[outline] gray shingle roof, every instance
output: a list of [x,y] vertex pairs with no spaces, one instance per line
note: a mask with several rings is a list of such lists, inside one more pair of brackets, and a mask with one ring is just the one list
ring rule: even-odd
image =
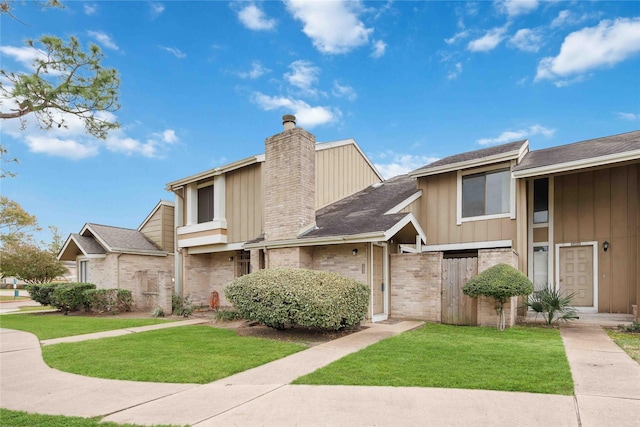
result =
[[85,228],[99,240],[103,241],[108,247],[104,249],[112,251],[154,252],[161,253],[165,252],[152,242],[146,238],[144,234],[137,230],[109,226],[87,223]]
[[407,199],[418,191],[416,187],[416,179],[404,174],[385,181],[381,186],[371,186],[353,195],[340,200],[319,210],[316,214],[316,220],[317,228],[305,234],[301,238],[344,236],[387,231],[408,214],[402,213],[385,215],[385,213]]
[[88,236],[83,236],[79,234],[73,233],[72,236],[73,239],[82,251],[84,253],[88,255],[97,254],[105,254],[106,252],[104,248],[92,237]]
[[521,140],[518,141],[467,152],[450,156],[441,159],[422,167],[411,173],[411,175],[418,175],[431,169],[437,168],[450,165],[454,165],[471,161],[513,152],[519,151],[528,140]]
[[597,158],[627,152],[640,150],[640,130],[599,138],[538,150],[530,151],[517,166],[513,168],[513,172],[541,167]]

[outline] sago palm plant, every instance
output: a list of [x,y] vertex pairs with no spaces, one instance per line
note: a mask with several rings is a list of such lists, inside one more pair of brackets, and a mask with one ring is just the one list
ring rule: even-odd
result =
[[579,318],[576,309],[570,304],[575,293],[563,296],[559,290],[553,289],[547,288],[533,292],[529,297],[525,305],[530,308],[538,314],[542,315],[546,325],[553,325],[561,320],[566,321],[574,320]]

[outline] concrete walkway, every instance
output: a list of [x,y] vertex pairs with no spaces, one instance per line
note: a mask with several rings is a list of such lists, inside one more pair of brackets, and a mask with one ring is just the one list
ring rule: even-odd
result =
[[31,412],[91,417],[104,416],[106,421],[147,425],[168,424],[203,426],[294,426],[347,425],[410,426],[419,425],[452,426],[486,425],[497,426],[617,426],[640,426],[640,366],[615,346],[598,326],[570,325],[561,329],[576,387],[576,396],[567,396],[475,390],[389,387],[327,386],[288,385],[292,380],[380,340],[419,326],[420,322],[400,322],[396,324],[373,324],[366,330],[328,342],[262,366],[206,385],[145,383],[88,378],[51,369],[42,360],[40,342],[31,334],[0,328],[0,407]]

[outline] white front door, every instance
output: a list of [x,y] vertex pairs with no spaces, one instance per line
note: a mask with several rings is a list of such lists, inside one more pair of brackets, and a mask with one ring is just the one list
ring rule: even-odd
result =
[[372,322],[386,320],[388,316],[386,311],[386,307],[385,301],[387,293],[388,284],[386,282],[384,255],[385,251],[383,246],[373,245],[372,256],[372,280],[371,284],[372,288]]

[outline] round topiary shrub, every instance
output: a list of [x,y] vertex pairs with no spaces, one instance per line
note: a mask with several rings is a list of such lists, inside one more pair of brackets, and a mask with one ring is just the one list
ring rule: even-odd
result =
[[357,326],[364,319],[369,303],[369,289],[363,284],[335,273],[302,269],[280,268],[279,269],[263,270],[238,278],[226,287],[224,291],[227,298],[235,307],[242,318],[259,322],[267,326],[279,329],[289,326],[335,330]]
[[535,288],[528,277],[515,268],[506,264],[498,264],[493,266],[481,273],[469,279],[463,287],[463,293],[468,296],[473,297],[483,296],[493,298],[496,302],[496,309],[498,316],[498,329],[503,331],[505,327],[504,310],[504,305],[511,297],[531,294]]

